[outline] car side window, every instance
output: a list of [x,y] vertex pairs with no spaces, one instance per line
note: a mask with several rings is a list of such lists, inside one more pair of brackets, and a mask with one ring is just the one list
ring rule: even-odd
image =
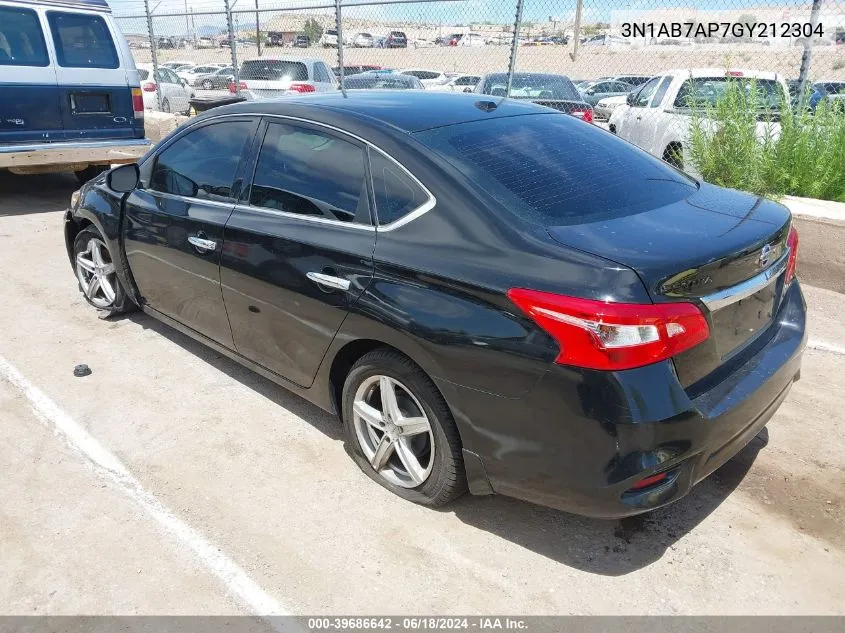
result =
[[172,71],[166,68],[160,68],[159,71],[161,77],[161,81],[165,83],[179,83],[179,79],[177,75]]
[[149,188],[158,192],[188,197],[221,201],[228,201],[232,195],[233,181],[246,144],[252,135],[254,123],[247,121],[228,121],[208,125],[192,131],[179,138],[157,156],[152,170]]
[[363,147],[326,132],[283,123],[270,123],[267,128],[255,171],[249,197],[251,205],[293,214],[348,223],[370,223]]
[[0,66],[10,65],[17,66],[29,66],[44,67],[49,65],[49,59],[44,38],[37,14],[33,10],[15,7],[0,7]]
[[425,204],[429,200],[429,196],[422,187],[394,162],[376,150],[370,150],[369,155],[378,224],[383,225],[397,221]]
[[653,96],[657,88],[661,78],[659,77],[655,77],[648,81],[637,93],[632,105],[636,107],[646,107]]
[[330,83],[330,79],[327,71],[325,66],[321,63],[316,63],[314,68],[315,72],[315,82]]
[[468,76],[466,77],[460,77],[455,81],[455,85],[464,86],[474,86],[478,82],[479,78],[475,77]]
[[651,108],[656,108],[660,106],[671,83],[674,78],[670,76],[664,77],[656,91],[650,105]]
[[47,13],[59,64],[61,67],[119,69],[119,61],[110,31],[103,17],[98,15],[50,11]]

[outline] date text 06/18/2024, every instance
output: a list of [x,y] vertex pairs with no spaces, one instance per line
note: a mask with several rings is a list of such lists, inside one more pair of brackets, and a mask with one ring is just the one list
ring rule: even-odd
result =
[[814,24],[807,22],[699,22],[665,22],[661,23],[643,22],[622,22],[621,27],[621,36],[629,38],[712,38],[716,37],[723,38],[807,38],[824,36],[824,27],[822,23]]

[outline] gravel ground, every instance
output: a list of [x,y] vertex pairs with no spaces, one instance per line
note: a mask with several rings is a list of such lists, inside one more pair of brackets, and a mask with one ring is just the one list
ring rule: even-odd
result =
[[[0,173],[0,306],[0,415],[4,430],[0,444],[0,610],[4,614],[231,614],[256,611],[259,603],[300,614],[354,613],[521,614],[845,614],[845,439],[839,430],[845,399],[845,354],[811,348],[806,353],[802,376],[769,426],[770,445],[753,444],[677,504],[644,517],[617,522],[585,519],[503,498],[466,498],[439,512],[399,500],[364,477],[345,454],[336,420],[295,396],[149,318],[138,314],[114,321],[101,321],[80,297],[64,251],[60,215],[76,182],[65,175],[16,177]],[[845,296],[807,286],[813,340],[843,350]],[[71,374],[77,363],[87,363],[94,373],[82,379]],[[70,442],[67,429],[80,430]]]

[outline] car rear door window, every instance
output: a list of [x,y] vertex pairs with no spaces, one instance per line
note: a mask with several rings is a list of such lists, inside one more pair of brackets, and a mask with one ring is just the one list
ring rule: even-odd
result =
[[275,80],[308,81],[308,76],[307,66],[303,63],[294,61],[273,60],[268,59],[264,60],[249,60],[244,62],[241,67],[240,78],[246,80],[277,81]]
[[525,219],[547,226],[555,226],[599,221],[632,214],[667,205],[687,197],[697,190],[695,181],[673,169],[661,161],[610,134],[603,134],[571,117],[560,114],[539,114],[526,116],[495,118],[439,128],[415,134],[417,138],[440,154],[469,181],[474,182],[479,190],[488,193],[506,209]]
[[45,67],[49,65],[49,59],[44,38],[37,14],[33,10],[14,7],[0,7],[0,66],[30,66]]
[[227,201],[232,195],[233,182],[245,145],[252,135],[254,123],[246,121],[227,121],[201,127],[182,136],[158,155],[151,174],[150,187],[155,191],[179,196],[222,201]]
[[633,103],[630,105],[637,107],[647,107],[657,88],[660,81],[660,77],[654,77],[642,86],[635,95]]
[[371,150],[369,154],[378,225],[386,225],[401,219],[429,202],[430,196],[407,172],[394,162],[375,150]]
[[108,27],[102,16],[97,15],[49,11],[48,17],[59,65],[63,67],[115,69],[119,67],[119,59]]
[[315,63],[314,68],[314,81],[321,83],[330,83],[330,78],[325,66],[321,63]]
[[249,197],[251,205],[287,213],[347,223],[370,223],[365,174],[364,151],[361,146],[324,131],[300,126],[278,123],[269,123],[257,163]]

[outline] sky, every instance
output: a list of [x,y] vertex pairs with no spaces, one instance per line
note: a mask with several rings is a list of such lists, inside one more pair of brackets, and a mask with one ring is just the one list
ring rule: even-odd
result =
[[[394,0],[388,4],[355,7],[355,3],[366,0],[343,0],[344,12],[352,17],[399,23],[416,22],[442,23],[456,25],[488,21],[493,23],[512,24],[517,0],[458,0],[450,2],[415,2],[411,0]],[[733,10],[786,7],[805,8],[809,12],[810,0],[782,0],[775,2],[763,0],[607,0],[584,0],[582,21],[587,22],[611,22],[611,11],[627,10],[638,11],[666,8],[694,8],[700,10]],[[224,0],[149,0],[150,9],[159,16],[190,11],[195,13],[220,12],[217,16],[194,16],[194,26],[225,28]],[[545,23],[551,16],[569,23],[574,19],[576,0],[524,0],[523,20]],[[333,4],[333,0],[258,0],[258,6],[262,9],[307,7]],[[154,24],[157,35],[185,34],[185,18],[171,17],[157,17]],[[144,0],[108,0],[115,16],[144,15]],[[254,13],[236,13],[255,7],[255,0],[230,0],[241,28],[255,23]],[[127,32],[146,32],[145,20],[122,20],[119,25]],[[845,0],[823,0],[823,10],[837,10],[845,14]],[[274,13],[261,11],[261,22],[269,19]],[[320,11],[327,14],[330,10]]]

